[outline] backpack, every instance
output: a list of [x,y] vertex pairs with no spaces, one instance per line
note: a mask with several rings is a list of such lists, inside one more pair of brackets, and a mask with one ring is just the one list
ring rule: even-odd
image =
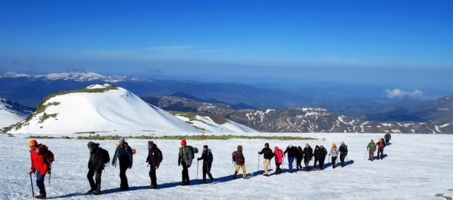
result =
[[232,153],[232,161],[235,162],[236,162],[236,157],[235,159],[236,151],[235,151],[233,152]]
[[194,153],[195,154],[198,153],[198,148],[196,147],[188,146],[191,151],[192,159],[196,158],[195,157]]
[[48,167],[49,171],[50,171],[52,163],[54,162],[54,156],[53,152],[50,151],[46,145],[42,145],[42,143],[39,148],[39,155],[41,155],[42,156],[45,163]]
[[110,157],[108,151],[99,147],[101,151],[103,159],[104,159],[104,165],[107,165],[109,163],[110,159]]

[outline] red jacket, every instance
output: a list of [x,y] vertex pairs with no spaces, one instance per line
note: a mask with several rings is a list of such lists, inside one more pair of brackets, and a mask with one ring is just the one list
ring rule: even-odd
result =
[[277,147],[275,147],[274,152],[275,157],[275,161],[278,165],[278,163],[282,163],[283,159],[283,151]]
[[[30,153],[31,157],[31,169],[34,169],[38,171],[42,174],[46,174],[48,170],[48,167],[44,160],[42,156],[40,155],[35,151],[31,151]],[[42,148],[43,145],[40,144],[38,147],[38,148]]]

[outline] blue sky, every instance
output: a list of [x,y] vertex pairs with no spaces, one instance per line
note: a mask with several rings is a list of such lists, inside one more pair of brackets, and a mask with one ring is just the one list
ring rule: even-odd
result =
[[61,72],[75,69],[108,74],[118,74],[195,79],[231,81],[261,80],[324,81],[335,81],[365,84],[390,84],[389,87],[413,90],[428,87],[441,87],[448,90],[453,68],[453,0],[424,1],[412,0],[396,0],[302,1],[228,0],[141,1],[59,0],[33,1],[0,1],[0,72],[15,70],[20,72],[33,73]]

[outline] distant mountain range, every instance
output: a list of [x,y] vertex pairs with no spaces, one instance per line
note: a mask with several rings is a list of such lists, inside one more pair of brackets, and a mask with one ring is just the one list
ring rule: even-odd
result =
[[[387,115],[383,112],[376,118],[379,119],[394,113],[400,113],[400,120],[364,120],[346,116],[335,113],[322,108],[308,108],[296,107],[277,109],[235,109],[230,105],[222,103],[214,103],[200,102],[195,99],[181,97],[181,96],[190,97],[179,94],[176,96],[163,96],[142,98],[147,102],[166,110],[190,112],[207,113],[221,116],[259,131],[266,132],[367,132],[377,133],[389,131],[397,133],[453,133],[453,120],[452,116],[453,104],[453,97],[445,97],[430,102],[425,105],[416,106],[412,112],[406,109],[395,109],[403,112],[396,112],[393,110],[389,110]],[[419,119],[417,120],[405,120],[408,119]]]

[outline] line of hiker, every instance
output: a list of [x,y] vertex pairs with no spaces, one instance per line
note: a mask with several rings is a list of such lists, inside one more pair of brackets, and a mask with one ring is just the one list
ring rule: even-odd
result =
[[[332,168],[336,168],[337,158],[340,157],[341,167],[345,167],[345,159],[347,159],[348,151],[347,145],[343,141],[338,149],[334,142],[329,152],[323,145],[316,145],[314,149],[307,143],[303,149],[299,146],[289,145],[284,152],[276,145],[273,152],[268,143],[265,143],[264,148],[258,152],[258,171],[260,155],[263,155],[264,176],[269,176],[269,167],[273,158],[275,158],[275,175],[281,174],[283,170],[281,169],[287,155],[289,173],[301,170],[310,171],[310,163],[313,158],[314,160],[312,171],[319,171],[324,170],[324,162],[327,157],[331,157]],[[109,163],[116,167],[119,161],[120,190],[128,190],[129,188],[126,171],[132,168],[133,164],[133,156],[136,151],[126,142],[124,138],[120,138],[119,143],[115,150],[113,158],[111,160],[108,151],[100,147],[99,143],[88,142],[87,146],[89,151],[88,168],[87,178],[91,189],[87,192],[96,195],[101,194],[101,178],[103,170]],[[30,149],[31,168],[29,172],[30,176],[30,180],[32,180],[31,174],[36,172],[36,184],[39,189],[39,195],[34,197],[39,199],[47,198],[44,182],[44,177],[48,174],[50,183],[52,162],[55,160],[53,154],[46,145],[38,144],[36,140],[30,140],[28,144]],[[189,169],[192,165],[192,161],[198,152],[198,148],[187,145],[187,141],[183,139],[179,148],[178,161],[178,166],[182,166],[182,186],[190,185]],[[153,141],[148,141],[148,154],[146,162],[150,168],[149,175],[151,182],[150,188],[153,189],[157,188],[156,170],[158,170],[163,158],[162,152]],[[197,158],[197,161],[202,161],[202,168],[203,178],[200,184],[207,184],[206,177],[207,175],[211,184],[215,181],[211,173],[212,164],[214,159],[212,151],[208,147],[208,145],[204,145],[201,157]],[[373,161],[374,153],[378,148],[378,154],[377,159],[383,159],[384,147],[390,145],[390,141],[391,137],[388,131],[384,138],[379,139],[379,141],[376,145],[372,139],[366,148],[369,153],[369,160]],[[240,169],[242,169],[242,178],[247,178],[243,145],[238,145],[237,150],[232,153],[232,159],[235,164],[235,170],[233,178],[235,180]],[[293,169],[293,164],[296,160],[296,169]],[[300,164],[304,161],[305,169]],[[198,162],[197,163],[197,177],[198,175]],[[32,191],[34,195],[32,182]]]

